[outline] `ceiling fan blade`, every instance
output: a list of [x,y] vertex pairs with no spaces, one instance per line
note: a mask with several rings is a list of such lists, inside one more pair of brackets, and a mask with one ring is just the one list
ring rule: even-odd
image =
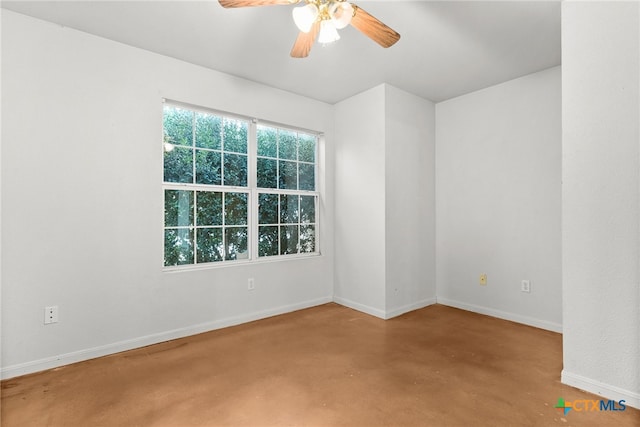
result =
[[320,28],[320,21],[316,21],[313,25],[311,29],[308,33],[300,32],[299,33],[292,49],[290,55],[295,58],[303,58],[308,56],[312,46],[316,39]]
[[396,43],[400,38],[400,34],[386,25],[376,18],[371,15],[360,7],[353,5],[355,10],[354,15],[351,21],[351,25],[352,25],[364,34],[385,48],[389,47]]
[[219,0],[220,5],[225,8],[232,8],[249,7],[256,6],[279,5],[287,5],[294,4],[299,2],[299,0]]

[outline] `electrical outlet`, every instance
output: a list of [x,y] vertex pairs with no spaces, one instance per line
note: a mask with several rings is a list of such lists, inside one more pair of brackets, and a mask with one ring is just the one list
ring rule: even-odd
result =
[[255,290],[255,283],[254,278],[249,278],[248,281],[248,290],[250,291]]
[[481,274],[479,280],[480,285],[487,285],[487,274]]
[[531,291],[531,285],[529,280],[522,280],[521,283],[521,291],[526,293],[530,293]]
[[57,323],[58,321],[58,306],[51,306],[49,307],[45,307],[44,324],[48,324]]

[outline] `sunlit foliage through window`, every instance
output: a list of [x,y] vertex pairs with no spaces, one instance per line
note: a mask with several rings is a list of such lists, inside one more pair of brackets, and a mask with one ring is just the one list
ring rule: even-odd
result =
[[[247,120],[166,103],[163,110],[164,156],[163,178],[164,196],[164,266],[176,266],[233,261],[296,254],[317,253],[317,204],[316,177],[317,135],[257,123]],[[252,163],[254,177],[249,177]]]

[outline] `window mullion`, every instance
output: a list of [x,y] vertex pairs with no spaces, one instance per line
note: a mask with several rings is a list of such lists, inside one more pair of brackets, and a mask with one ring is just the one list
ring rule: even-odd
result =
[[220,148],[220,185],[223,186],[225,185],[225,118],[223,117],[221,121]]
[[193,246],[194,260],[194,264],[198,264],[198,253],[197,248],[198,246],[197,219],[198,191],[193,191],[194,195],[193,196],[193,223],[191,224],[191,228],[193,231]]
[[226,261],[227,250],[226,231],[226,204],[227,192],[222,192],[222,202],[221,206],[222,210],[222,227],[221,225],[222,233],[222,262]]
[[196,173],[197,171],[196,162],[197,164],[196,139],[196,115],[192,113],[192,138],[191,142],[192,160],[192,175],[191,184],[197,183]]
[[248,132],[247,161],[248,174],[247,182],[250,193],[247,207],[248,211],[247,228],[248,226],[248,241],[249,259],[254,260],[258,258],[258,206],[257,179],[257,120],[253,119],[249,124]]

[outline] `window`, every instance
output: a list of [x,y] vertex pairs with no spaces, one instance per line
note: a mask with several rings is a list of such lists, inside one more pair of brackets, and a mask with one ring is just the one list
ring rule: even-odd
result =
[[258,198],[258,256],[283,255],[297,253],[315,252],[316,195],[306,193],[315,191],[315,158],[316,136],[302,134],[289,130],[259,125],[257,129],[257,185],[259,189]]
[[316,188],[318,136],[310,133],[171,103],[166,103],[163,110],[164,150],[164,263],[165,267],[211,263],[222,263],[271,257],[318,253],[317,238],[317,215],[318,195]]

